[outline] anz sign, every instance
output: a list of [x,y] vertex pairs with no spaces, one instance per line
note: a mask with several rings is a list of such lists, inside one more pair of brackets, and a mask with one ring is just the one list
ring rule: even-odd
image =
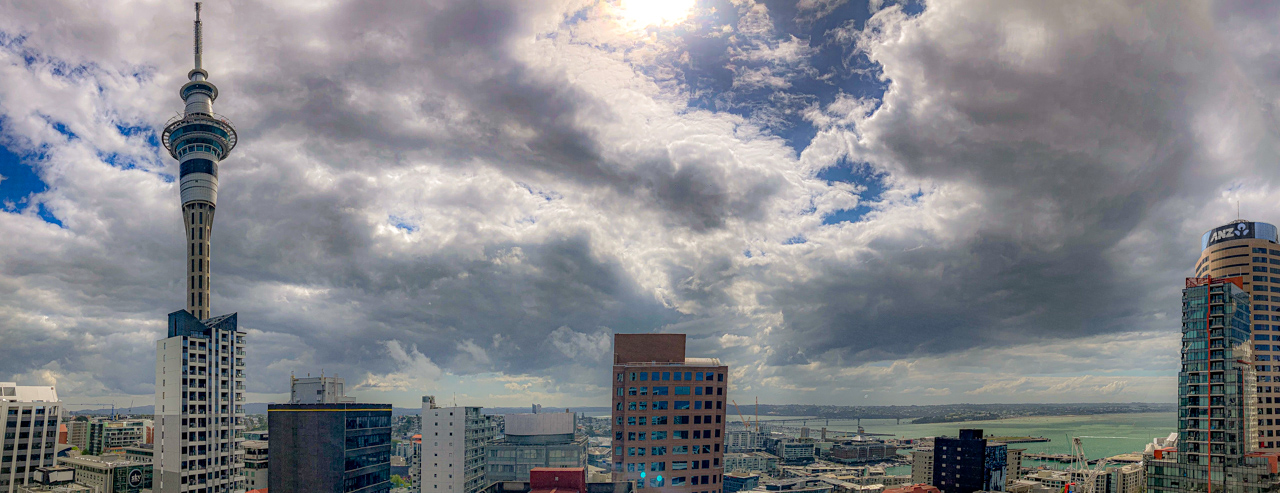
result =
[[1203,235],[1202,240],[1202,249],[1222,242],[1245,239],[1264,239],[1277,243],[1277,228],[1272,224],[1257,222],[1237,222],[1213,229]]

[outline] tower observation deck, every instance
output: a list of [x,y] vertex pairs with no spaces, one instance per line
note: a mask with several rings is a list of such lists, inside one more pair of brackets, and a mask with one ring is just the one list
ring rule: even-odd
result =
[[194,67],[188,74],[189,81],[180,88],[179,95],[185,104],[185,112],[169,121],[162,133],[161,141],[172,157],[180,161],[180,187],[181,205],[186,233],[188,256],[188,280],[187,311],[199,319],[210,318],[210,242],[217,199],[219,163],[226,158],[237,143],[237,133],[229,120],[212,112],[212,105],[218,95],[218,88],[208,80],[208,73],[202,67],[202,24],[200,18],[201,3],[197,2],[194,26]]

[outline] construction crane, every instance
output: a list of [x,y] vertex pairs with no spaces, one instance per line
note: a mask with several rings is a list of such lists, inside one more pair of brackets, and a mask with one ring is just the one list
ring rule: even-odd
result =
[[1081,440],[1085,438],[1094,439],[1122,439],[1127,437],[1080,436],[1071,438],[1072,450],[1072,467],[1069,474],[1079,474],[1083,477],[1084,483],[1078,491],[1082,493],[1102,493],[1095,491],[1097,479],[1105,470],[1106,465],[1109,464],[1109,458],[1101,458],[1091,468]]
[[80,404],[64,404],[64,406],[110,406],[111,410],[111,419],[114,420],[116,419],[115,403],[82,403]]

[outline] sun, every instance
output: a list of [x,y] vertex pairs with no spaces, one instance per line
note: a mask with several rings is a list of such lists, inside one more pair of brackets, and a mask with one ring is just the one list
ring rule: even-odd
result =
[[681,23],[691,15],[696,0],[619,0],[618,11],[623,23],[632,29],[644,29],[650,26],[655,26],[659,27]]

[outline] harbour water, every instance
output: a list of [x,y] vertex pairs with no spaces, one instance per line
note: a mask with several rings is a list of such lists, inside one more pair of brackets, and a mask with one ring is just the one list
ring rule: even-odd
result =
[[[1091,460],[1131,452],[1141,452],[1154,438],[1165,437],[1176,431],[1177,421],[1176,413],[1163,413],[1101,414],[1097,415],[1032,417],[953,423],[910,424],[905,422],[898,424],[894,419],[862,419],[861,424],[867,433],[891,434],[894,438],[916,438],[945,435],[956,436],[960,428],[979,428],[987,435],[1006,436],[1032,436],[1049,438],[1050,442],[1016,443],[1009,446],[1024,449],[1030,453],[1071,453],[1070,436],[1110,438],[1083,438],[1085,453]],[[822,427],[837,431],[857,431],[858,420],[812,419],[805,424],[811,429],[811,436],[817,437]],[[888,474],[909,474],[909,466],[899,466],[888,469]],[[770,419],[793,419],[798,417],[779,417],[761,416],[761,422],[767,424]],[[1030,467],[1043,464],[1038,461],[1024,460],[1024,466]],[[1065,467],[1057,462],[1042,463],[1055,469]],[[800,423],[792,421],[785,425],[799,427]]]

